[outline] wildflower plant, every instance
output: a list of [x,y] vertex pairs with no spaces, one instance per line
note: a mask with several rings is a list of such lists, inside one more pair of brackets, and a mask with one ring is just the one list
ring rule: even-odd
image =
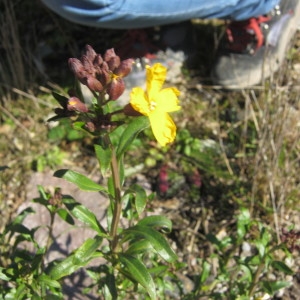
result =
[[[121,96],[125,89],[124,79],[130,72],[134,63],[132,59],[121,60],[112,49],[107,50],[103,56],[96,53],[92,47],[88,45],[81,59],[69,58],[69,66],[80,83],[88,87],[94,98],[90,106],[86,104],[80,94],[80,90],[70,93],[70,98],[53,93],[61,107],[55,110],[56,115],[49,121],[70,118],[75,128],[86,132],[92,136],[94,141],[94,148],[102,175],[108,177],[106,186],[101,185],[82,174],[66,169],[56,171],[54,175],[73,183],[79,188],[86,191],[104,193],[110,201],[107,213],[107,228],[103,227],[92,212],[71,197],[63,195],[59,196],[60,206],[65,206],[64,220],[69,222],[71,216],[81,221],[95,231],[95,238],[86,240],[81,246],[65,259],[52,265],[49,272],[51,280],[57,281],[89,263],[94,258],[101,257],[105,259],[106,263],[104,270],[106,280],[101,279],[104,299],[116,299],[118,295],[119,281],[120,276],[144,289],[151,299],[156,299],[156,288],[149,267],[158,265],[145,260],[146,257],[160,257],[163,265],[175,262],[177,257],[164,235],[172,230],[172,224],[166,217],[157,215],[145,216],[144,211],[150,197],[143,188],[135,184],[125,188],[124,156],[129,147],[140,132],[150,126],[156,139],[160,145],[164,146],[174,141],[176,134],[176,127],[169,113],[180,109],[178,97],[180,92],[175,88],[162,88],[166,75],[166,68],[160,64],[156,64],[151,67],[147,65],[146,74],[147,85],[145,91],[138,87],[131,90],[130,103],[121,109],[111,104]],[[130,207],[131,213],[126,215],[136,216],[127,228],[120,228],[120,221],[124,214],[125,206]]]

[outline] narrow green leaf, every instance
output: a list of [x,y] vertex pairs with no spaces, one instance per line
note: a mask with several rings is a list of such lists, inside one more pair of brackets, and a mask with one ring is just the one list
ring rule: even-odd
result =
[[105,230],[98,221],[97,218],[90,210],[80,203],[75,201],[72,197],[68,196],[64,196],[62,200],[65,205],[74,217],[80,221],[86,224],[92,229],[96,231],[100,236],[106,236],[106,232]]
[[52,93],[52,94],[56,101],[64,108],[66,108],[68,103],[68,98],[59,94],[55,92]]
[[262,281],[261,283],[263,287],[264,291],[271,295],[273,295],[279,290],[283,288],[288,287],[291,285],[291,282],[281,281],[277,281],[273,282],[269,281]]
[[117,150],[117,158],[120,159],[120,158],[129,147],[140,132],[149,127],[149,120],[146,116],[142,116],[140,117],[134,118],[131,123],[127,126],[122,135],[119,142]]
[[63,277],[71,274],[81,267],[82,266],[75,265],[73,262],[73,255],[69,256],[67,258],[60,262],[51,269],[50,272],[49,276],[54,280],[57,280]]
[[144,239],[140,240],[138,240],[134,242],[131,244],[130,245],[126,251],[127,254],[133,255],[137,255],[142,254],[148,251],[153,248],[150,242]]
[[47,285],[46,286],[50,287],[59,288],[61,287],[59,282],[50,278],[48,275],[44,274],[43,274],[39,276],[38,281],[43,283]]
[[273,268],[282,272],[289,275],[293,275],[294,273],[294,271],[287,266],[284,262],[280,261],[273,261],[271,264]]
[[74,171],[66,169],[57,170],[54,174],[55,177],[62,178],[70,182],[75,184],[76,186],[82,190],[99,192],[99,191],[107,193],[107,189],[102,186],[96,183],[90,179],[86,177],[86,176]]
[[[83,133],[87,133],[92,134],[86,129],[85,125],[87,124],[83,121],[77,121],[72,124],[74,130],[79,131],[82,135]],[[72,139],[72,135],[70,140],[79,139],[77,138],[82,136],[81,135],[77,136],[78,132],[77,131],[73,138]],[[71,133],[71,132],[72,131],[68,132]],[[68,136],[69,138],[69,135]]]
[[0,267],[0,280],[6,281],[10,281],[11,279],[11,278],[7,276],[7,275],[3,273],[3,270],[5,270],[5,268]]
[[121,270],[122,273],[130,279],[136,281],[146,289],[151,299],[154,300],[156,299],[156,291],[154,282],[152,278],[144,264],[139,260],[133,256],[121,253],[119,255],[119,259],[123,266]]
[[171,232],[172,228],[172,223],[167,217],[158,215],[154,215],[152,216],[148,216],[138,222],[138,225],[151,227],[157,229],[163,229],[164,232],[169,233]]
[[19,284],[16,290],[15,295],[15,299],[27,299],[25,298],[28,290],[25,284],[26,283],[22,283],[20,284]]
[[116,282],[114,274],[106,274],[105,277],[104,293],[105,300],[106,299],[111,299],[113,300],[118,298],[118,293],[116,285]]
[[135,198],[134,201],[135,205],[138,215],[140,215],[144,210],[146,206],[147,202],[147,195],[144,189],[140,186],[136,184],[133,184],[125,193],[125,194],[129,193],[134,194]]
[[205,283],[208,278],[210,274],[211,269],[211,265],[212,264],[208,263],[205,259],[202,264],[202,269],[200,278],[200,282],[201,284]]
[[86,261],[90,259],[90,258],[93,254],[98,248],[101,244],[103,240],[102,237],[96,236],[94,239],[90,238],[85,241],[83,245],[79,248],[78,248],[74,254],[74,262],[81,264],[81,261]]
[[62,219],[66,222],[71,225],[74,225],[75,223],[73,219],[69,213],[68,212],[68,211],[62,208],[59,208],[57,211],[57,213],[60,217]]
[[[25,218],[30,214],[36,213],[35,212],[32,207],[29,207],[25,209],[20,212],[16,218],[15,217],[11,224],[12,225],[18,224],[22,224]],[[10,226],[9,224],[8,227]]]
[[94,254],[95,252],[101,244],[103,239],[97,235],[94,239],[88,238],[73,254],[69,256],[65,259],[61,261],[52,268],[49,275],[52,280],[57,280],[63,277],[71,274],[80,268],[86,265],[90,260],[94,258]]
[[245,235],[247,232],[248,227],[251,221],[250,214],[249,210],[247,209],[242,208],[241,211],[240,215],[238,216],[237,227],[237,234],[239,239],[243,239]]
[[135,238],[140,238],[145,239],[151,244],[154,249],[162,258],[168,262],[172,262],[176,260],[177,258],[176,254],[175,254],[162,234],[150,227],[146,226],[143,226],[137,225],[132,227],[125,230],[124,231],[124,240],[126,241],[132,237]]
[[259,254],[261,258],[263,258],[265,254],[267,249],[266,248],[265,244],[260,240],[259,240],[255,242],[255,244],[257,248]]

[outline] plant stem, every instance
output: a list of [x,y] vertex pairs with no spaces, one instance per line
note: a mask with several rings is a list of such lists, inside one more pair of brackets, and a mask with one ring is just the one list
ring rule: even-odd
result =
[[250,299],[253,295],[258,282],[264,268],[265,264],[263,261],[258,267],[255,273],[254,278],[250,287],[249,295]]
[[[117,231],[120,219],[122,209],[121,194],[121,183],[119,171],[119,162],[116,155],[115,149],[112,149],[111,169],[112,173],[113,182],[114,188],[114,200],[115,200],[113,208],[113,215],[110,232],[110,235],[112,239],[111,244],[111,248],[112,252],[116,252],[117,251],[118,243],[118,236]],[[105,137],[106,143],[107,141],[112,148],[114,148],[113,147],[108,135],[106,135]]]

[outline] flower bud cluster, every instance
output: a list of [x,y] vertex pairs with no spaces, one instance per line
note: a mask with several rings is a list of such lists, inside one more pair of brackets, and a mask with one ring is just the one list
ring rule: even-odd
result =
[[112,116],[122,113],[123,114],[125,110],[121,109],[111,112],[109,106],[107,105],[109,101],[117,100],[125,90],[125,86],[123,78],[129,74],[132,69],[133,59],[128,59],[121,61],[120,57],[116,55],[114,49],[107,50],[103,56],[97,54],[91,46],[87,45],[84,53],[80,59],[74,58],[70,58],[68,62],[71,69],[78,80],[89,88],[95,97],[95,101],[88,106],[80,99],[75,91],[70,91],[68,98],[60,95],[53,95],[62,107],[55,109],[56,116],[49,120],[55,120],[63,118],[71,118],[73,124],[77,122],[76,126],[89,132],[94,135],[100,135],[106,132],[110,132],[120,124],[120,122],[112,120]]
[[108,94],[109,100],[117,100],[121,96],[125,89],[123,77],[127,76],[131,71],[134,60],[132,59],[128,59],[121,61],[120,57],[116,55],[114,49],[108,49],[103,56],[97,54],[93,48],[88,44],[85,49],[85,52],[80,59],[74,58],[70,58],[68,62],[71,69],[80,82],[88,87],[92,92]]

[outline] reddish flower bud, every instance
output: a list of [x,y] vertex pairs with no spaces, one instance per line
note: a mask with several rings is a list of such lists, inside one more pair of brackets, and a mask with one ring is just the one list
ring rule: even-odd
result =
[[96,79],[96,78],[92,76],[88,76],[86,82],[86,84],[90,90],[97,92],[101,92],[103,90],[103,86],[100,81]]
[[95,68],[100,67],[102,65],[103,61],[103,59],[101,55],[99,54],[97,54],[93,62]]
[[95,124],[93,123],[95,122],[90,121],[85,124],[85,128],[91,132],[95,132],[96,128]]
[[110,70],[108,65],[106,61],[103,61],[101,68],[102,68],[102,71],[106,71],[109,72]]
[[96,74],[95,73],[95,70],[94,65],[93,65],[91,60],[89,60],[89,58],[85,55],[83,55],[81,59],[81,61],[86,72],[92,75]]
[[107,89],[107,93],[108,93],[110,99],[113,100],[117,100],[123,93],[125,89],[125,85],[124,81],[121,77],[117,77],[112,80]]
[[68,110],[71,111],[75,111],[83,113],[88,112],[88,110],[87,106],[76,97],[71,97],[68,102],[67,107]]
[[68,63],[70,68],[78,79],[83,83],[85,83],[86,75],[87,77],[87,72],[86,72],[84,67],[81,61],[76,58],[69,58]]
[[105,61],[103,64],[102,70],[101,68],[101,75],[99,76],[99,80],[100,80],[103,86],[105,86],[111,82],[112,78],[112,72],[109,70],[107,65]]
[[121,62],[119,66],[115,71],[114,73],[119,76],[124,77],[126,76],[131,72],[134,61],[133,59],[126,59]]
[[108,62],[112,57],[116,57],[116,54],[113,48],[106,50],[105,54],[104,55],[104,61]]
[[85,51],[86,49],[85,54],[90,61],[93,62],[94,62],[95,57],[96,59],[97,54],[93,48],[89,45],[86,45],[85,49]]
[[107,62],[109,68],[113,73],[114,71],[114,70],[120,66],[120,57],[118,56],[113,56],[115,57],[111,57]]

